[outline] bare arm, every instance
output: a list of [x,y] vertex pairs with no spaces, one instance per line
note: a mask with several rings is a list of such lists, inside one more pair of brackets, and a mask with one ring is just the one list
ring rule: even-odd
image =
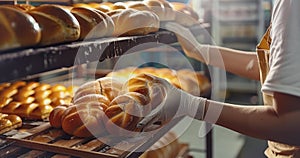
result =
[[213,117],[209,116],[215,114],[210,112],[211,109],[217,109],[221,110],[220,115],[216,123],[217,124],[241,133],[247,135],[262,139],[276,141],[293,145],[300,145],[300,136],[299,138],[300,128],[299,126],[300,122],[300,105],[298,105],[300,102],[300,97],[297,97],[285,94],[275,92],[274,97],[274,105],[266,106],[242,106],[223,103],[212,101],[208,101],[207,104],[206,109],[210,109],[206,113],[205,121],[213,123],[217,120],[213,120]]
[[180,24],[170,22],[166,25],[166,29],[167,29],[176,33],[178,40],[186,55],[199,61],[207,64],[213,66],[221,68],[229,72],[233,73],[237,75],[251,79],[259,80],[259,75],[258,60],[255,52],[251,52],[232,49],[217,46],[207,45],[200,44],[195,37],[191,31],[187,28],[180,25]]
[[[258,60],[255,52],[251,52],[232,49],[216,46],[206,46],[207,54],[207,58],[206,63],[212,66],[214,66],[220,68],[237,75],[251,79],[255,80],[259,80],[259,73]],[[191,53],[185,52],[189,55]],[[189,50],[185,49],[183,50],[187,51]],[[196,52],[196,53],[200,54],[200,52]],[[204,49],[200,49],[200,51],[202,50]]]

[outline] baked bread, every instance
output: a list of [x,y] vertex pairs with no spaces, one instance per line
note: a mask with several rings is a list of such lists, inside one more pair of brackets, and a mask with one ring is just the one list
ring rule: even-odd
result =
[[99,79],[98,79],[95,81],[91,81],[84,84],[79,87],[75,93],[73,98],[74,102],[75,102],[82,97],[83,97],[90,94],[99,94],[104,96],[108,98],[110,102],[112,100],[117,96],[118,96],[120,91],[121,91],[122,85],[122,83],[115,79],[110,77],[104,77]]
[[8,114],[15,114],[21,117],[35,120],[36,119],[46,119],[49,115],[53,108],[49,105],[40,105],[36,103],[29,103],[29,104],[18,102],[10,102],[10,103],[1,108],[0,112]]
[[113,20],[115,25],[115,29],[113,35],[116,36],[122,36],[141,35],[145,35],[154,32],[158,31],[159,27],[159,20],[156,14],[153,13],[148,11],[140,11],[133,9],[118,9],[120,10],[115,10],[108,12],[108,16],[109,14],[111,16]]
[[106,131],[103,124],[103,120],[104,110],[106,110],[110,103],[111,99],[118,95],[121,84],[111,78],[107,77],[108,78],[102,78],[95,81],[88,82],[79,87],[77,91],[75,92],[74,103],[68,107],[64,106],[57,106],[51,113],[49,117],[50,124],[54,127],[59,128],[61,127],[66,133],[79,137],[89,137],[95,135],[103,135]]
[[126,3],[127,7],[129,8],[138,10],[143,11],[152,11],[145,3],[138,1],[129,1],[127,2]]
[[210,89],[211,85],[208,78],[203,74],[200,72],[196,72],[188,69],[174,70],[166,68],[155,68],[151,67],[139,68],[130,67],[122,69],[107,74],[106,76],[111,77],[117,78],[124,82],[125,81],[126,81],[130,78],[140,74],[148,74],[162,78],[166,79],[168,81],[176,87],[181,89],[193,95],[198,96],[202,96],[208,94],[208,93]]
[[14,8],[6,6],[0,6],[0,35],[1,33],[0,40],[0,51],[4,51],[10,49],[33,46],[39,43],[41,39],[41,30],[37,22],[29,15],[19,9]]
[[176,134],[172,132],[168,132],[162,137],[145,152],[139,157],[142,158],[173,158],[178,156],[178,154],[180,147],[179,140],[178,142]]
[[175,19],[175,13],[173,9],[171,4],[167,1],[163,0],[144,0],[144,2],[154,13],[158,15],[160,21],[174,21]]
[[70,106],[72,105],[67,105],[61,104],[63,105],[60,105],[54,108],[51,112],[49,116],[49,119],[50,125],[56,128],[61,128],[62,126],[62,120],[64,117],[64,113],[69,106]]
[[[210,90],[211,86],[209,79],[206,76],[199,72],[194,72],[190,70],[187,69],[177,70],[178,81],[179,79],[181,86],[183,90],[193,95],[198,96],[202,96],[208,94],[209,90]],[[195,86],[196,85],[198,86]]]
[[83,39],[98,38],[112,35],[114,29],[114,25],[112,19],[106,14],[98,10],[90,8],[76,7],[75,7],[71,9],[71,12],[76,18],[79,22],[80,26],[80,38],[78,39]]
[[88,103],[71,106],[65,111],[64,116],[62,119],[62,128],[66,133],[79,137],[101,136],[103,136],[106,132],[103,122],[104,113],[103,111],[102,104],[98,102],[88,102]]
[[61,43],[66,42],[74,41],[80,38],[80,26],[78,20],[64,7],[58,6],[60,5],[43,4],[27,12],[34,17],[34,18],[42,28],[42,38],[40,44],[41,45],[48,45]]
[[29,4],[16,4],[15,6],[25,11],[27,11],[31,10],[35,8],[36,7]]
[[190,7],[187,5],[183,3],[175,2],[171,2],[171,4],[173,8],[176,13],[175,21],[180,24],[184,26],[191,26],[196,24],[199,23],[199,17],[197,13]]
[[121,88],[122,84],[115,80],[109,77],[101,78],[95,81],[91,81],[84,84],[78,88],[74,95],[73,104],[68,107],[64,106],[57,106],[51,113],[49,117],[50,124],[54,127],[59,128],[61,127],[66,133],[79,137],[88,137],[98,135],[102,135],[107,132],[104,127],[103,116],[105,111],[108,107],[112,99],[113,99],[118,95]]
[[67,104],[71,103],[72,99],[72,95],[71,88],[67,88],[61,85],[56,85],[52,86],[48,84],[41,83],[35,82],[30,82],[18,81],[13,83],[2,83],[0,86],[0,112],[10,114],[15,114],[27,119],[35,120],[38,119],[46,119],[49,115],[53,108],[59,105],[63,104]]
[[71,6],[75,7],[79,7],[88,8],[92,8],[92,6],[88,4],[84,3],[75,3]]
[[2,134],[9,131],[13,129],[15,129],[22,126],[22,120],[19,116],[15,115],[12,115],[0,113],[0,134]]
[[62,127],[62,128],[66,133],[80,137],[89,137],[96,134],[98,136],[109,133],[110,134],[118,136],[128,136],[131,132],[136,130],[136,126],[139,121],[153,109],[162,102],[165,96],[165,92],[163,88],[155,84],[155,78],[147,75],[139,75],[125,82],[124,86],[119,82],[110,77],[101,78],[95,81],[88,82],[79,87],[75,94],[72,106],[67,107],[57,106],[51,113],[49,118],[51,126],[58,128]]
[[122,2],[117,2],[110,6],[111,8],[111,10],[126,9],[127,9],[127,7],[126,3]]
[[34,6],[27,4],[16,4],[14,5],[2,5],[2,6],[14,8],[20,10],[24,12],[26,12],[30,10],[36,8]]
[[113,100],[109,106],[105,111],[105,113],[108,119],[104,121],[106,128],[110,134],[120,136],[127,136],[135,134],[136,128],[137,123],[145,116],[150,113],[152,109],[156,108],[164,99],[166,94],[164,89],[160,86],[156,84],[155,78],[151,76],[147,75],[138,75],[132,78],[123,86],[122,90],[122,94],[117,97]]

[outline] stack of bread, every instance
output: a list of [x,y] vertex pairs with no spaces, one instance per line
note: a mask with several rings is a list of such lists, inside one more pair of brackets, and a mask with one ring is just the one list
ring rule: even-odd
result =
[[181,24],[190,26],[198,22],[199,18],[195,12],[187,5],[180,3],[171,3],[165,0],[145,0],[140,2],[132,1],[111,3],[107,2],[101,3],[88,3],[90,4],[79,3],[72,6],[64,6],[48,4],[37,6],[33,6],[24,4],[14,5],[4,5],[0,6],[0,35],[0,51],[18,48],[38,46],[44,46],[86,39],[106,37],[109,36],[120,36],[143,35],[158,31],[160,27],[160,22],[169,21],[175,21]]
[[130,78],[143,73],[150,74],[165,79],[178,88],[179,88],[193,95],[197,96],[206,95],[209,91],[211,86],[209,81],[207,77],[202,73],[200,72],[196,72],[188,69],[174,70],[166,68],[161,68],[147,67],[141,68],[130,67],[122,69],[115,71],[114,71],[106,75],[106,76],[110,77],[117,78],[121,81],[124,82]]
[[4,83],[0,84],[0,112],[7,114],[14,114],[24,118],[33,120],[44,119],[48,118],[49,115],[53,108],[59,105],[63,104],[67,104],[71,103],[73,92],[72,86],[67,88],[61,85],[56,85],[52,86],[48,84],[46,84],[35,82],[30,82],[19,81],[12,83]]
[[9,131],[13,129],[15,129],[22,126],[22,120],[19,116],[10,114],[6,114],[0,113],[0,134],[2,134]]
[[131,136],[137,132],[136,125],[143,117],[151,112],[151,110],[158,106],[163,100],[165,96],[165,92],[163,88],[155,84],[155,78],[147,75],[139,75],[129,79],[123,86],[123,83],[110,77],[104,77],[97,80],[89,82],[79,87],[79,88],[75,93],[72,105],[68,107],[60,106],[56,107],[51,113],[49,119],[52,126],[63,129],[66,133],[80,137],[101,136],[107,134],[121,136]]

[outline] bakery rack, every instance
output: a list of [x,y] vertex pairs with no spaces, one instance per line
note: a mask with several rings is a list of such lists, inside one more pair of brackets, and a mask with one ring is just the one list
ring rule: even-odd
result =
[[[157,141],[177,123],[181,118],[177,119],[167,125],[154,134],[140,135],[133,140],[131,138],[115,141],[111,138],[107,137],[99,138],[78,138],[69,136],[59,129],[52,128],[49,123],[39,122],[41,123],[27,123],[27,130],[26,127],[16,134],[9,137],[10,133],[6,133],[6,139],[0,143],[0,157],[54,157],[58,158],[62,157],[66,158],[67,157],[112,158],[135,158],[141,155],[143,153],[134,151],[143,151],[147,149]],[[178,153],[178,157],[187,157],[188,151],[188,144],[180,144],[180,150]],[[105,144],[100,141],[105,140],[110,142],[111,146]]]
[[[102,62],[107,59],[114,58],[122,55],[130,49],[140,44],[151,42],[165,44],[176,44],[177,39],[174,33],[164,30],[159,30],[161,31],[143,36],[119,37],[113,37],[74,42],[48,46],[44,47],[34,47],[17,49],[3,52],[0,52],[0,71],[3,74],[0,78],[0,82],[8,82],[16,80],[29,80],[40,76],[50,71],[63,71],[75,68],[80,65],[98,61]],[[59,130],[50,127],[49,123],[41,122],[26,122],[21,129],[1,135],[0,150],[0,157],[14,157],[18,156],[23,157],[53,157],[103,157],[107,158],[120,157],[136,158],[143,153],[135,151],[144,151],[141,149],[147,149],[152,145],[168,131],[178,123],[181,119],[173,121],[163,128],[156,134],[146,136],[138,142],[131,143],[127,140],[120,142],[115,142],[116,147],[125,143],[132,152],[122,151],[115,149],[114,146],[108,146],[102,143],[95,138],[91,139],[84,139],[74,138],[64,134]],[[207,137],[207,149],[206,147],[207,158],[210,158],[212,154],[212,139],[210,133]],[[180,153],[179,157],[186,157],[188,150],[187,145],[183,144]],[[203,24],[204,29],[209,26]],[[36,139],[41,137],[45,139]],[[102,52],[100,56],[98,52]],[[142,49],[149,49],[144,47]],[[67,154],[67,156],[60,154]],[[198,28],[199,33],[201,33]]]

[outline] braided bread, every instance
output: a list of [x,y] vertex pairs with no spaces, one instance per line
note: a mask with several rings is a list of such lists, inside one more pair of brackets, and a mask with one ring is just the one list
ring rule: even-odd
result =
[[16,115],[11,115],[0,113],[0,134],[2,134],[8,131],[19,127],[22,126],[22,121],[20,117]]
[[122,94],[115,98],[111,103],[105,112],[105,113],[108,118],[106,121],[106,128],[110,134],[121,136],[127,136],[133,133],[129,131],[135,131],[137,123],[145,116],[150,113],[152,109],[156,108],[164,99],[166,94],[163,88],[155,84],[155,79],[151,76],[142,74],[129,79],[125,85],[122,89]]
[[159,105],[165,97],[165,90],[155,84],[155,78],[147,75],[139,75],[127,81],[124,85],[110,77],[106,77],[86,83],[79,87],[75,94],[73,105],[67,107],[57,106],[51,113],[49,118],[51,126],[58,128],[62,127],[62,128],[66,133],[80,137],[88,137],[93,135],[91,134],[102,135],[108,133],[113,135],[124,136],[128,136],[131,131],[135,131],[137,123],[146,115],[150,113],[152,109]]
[[176,87],[181,89],[193,95],[197,96],[206,95],[209,91],[211,85],[208,78],[202,73],[200,72],[196,72],[188,69],[174,70],[166,68],[155,68],[151,67],[139,68],[128,67],[128,68],[121,69],[117,71],[112,72],[106,75],[106,76],[110,77],[119,78],[123,81],[126,80],[131,77],[134,76],[141,74],[148,74],[162,78],[163,78],[168,81]]
[[121,83],[115,79],[114,79],[110,77],[106,77],[98,79],[95,81],[91,81],[84,84],[78,88],[74,95],[74,102],[75,102],[80,98],[87,95],[92,94],[99,94],[103,95],[109,99],[110,101],[114,99],[119,93],[122,87],[122,83]]
[[49,115],[53,108],[57,106],[62,104],[66,104],[70,103],[72,98],[72,94],[71,89],[67,89],[67,88],[61,85],[56,85],[52,86],[48,84],[41,84],[37,82],[30,82],[19,81],[12,83],[2,83],[0,86],[0,112],[10,114],[15,114],[27,119],[46,119]]
[[121,83],[109,77],[104,77],[106,78],[101,78],[95,81],[91,81],[86,83],[79,87],[74,96],[73,104],[68,107],[64,106],[59,106],[55,108],[50,114],[49,118],[50,124],[54,127],[58,128],[62,128],[66,133],[79,137],[89,137],[95,135],[102,135],[107,133],[105,129],[103,120],[104,112],[109,106],[110,102],[118,95],[121,89],[122,85]]
[[65,112],[63,117],[62,118],[62,128],[66,133],[79,137],[89,137],[94,135],[95,136],[101,136],[105,134],[106,132],[103,122],[104,113],[103,111],[104,107],[101,106],[105,104],[103,104],[99,102],[95,102],[91,101],[93,102],[88,102],[84,104],[78,104],[74,106],[70,106]]

